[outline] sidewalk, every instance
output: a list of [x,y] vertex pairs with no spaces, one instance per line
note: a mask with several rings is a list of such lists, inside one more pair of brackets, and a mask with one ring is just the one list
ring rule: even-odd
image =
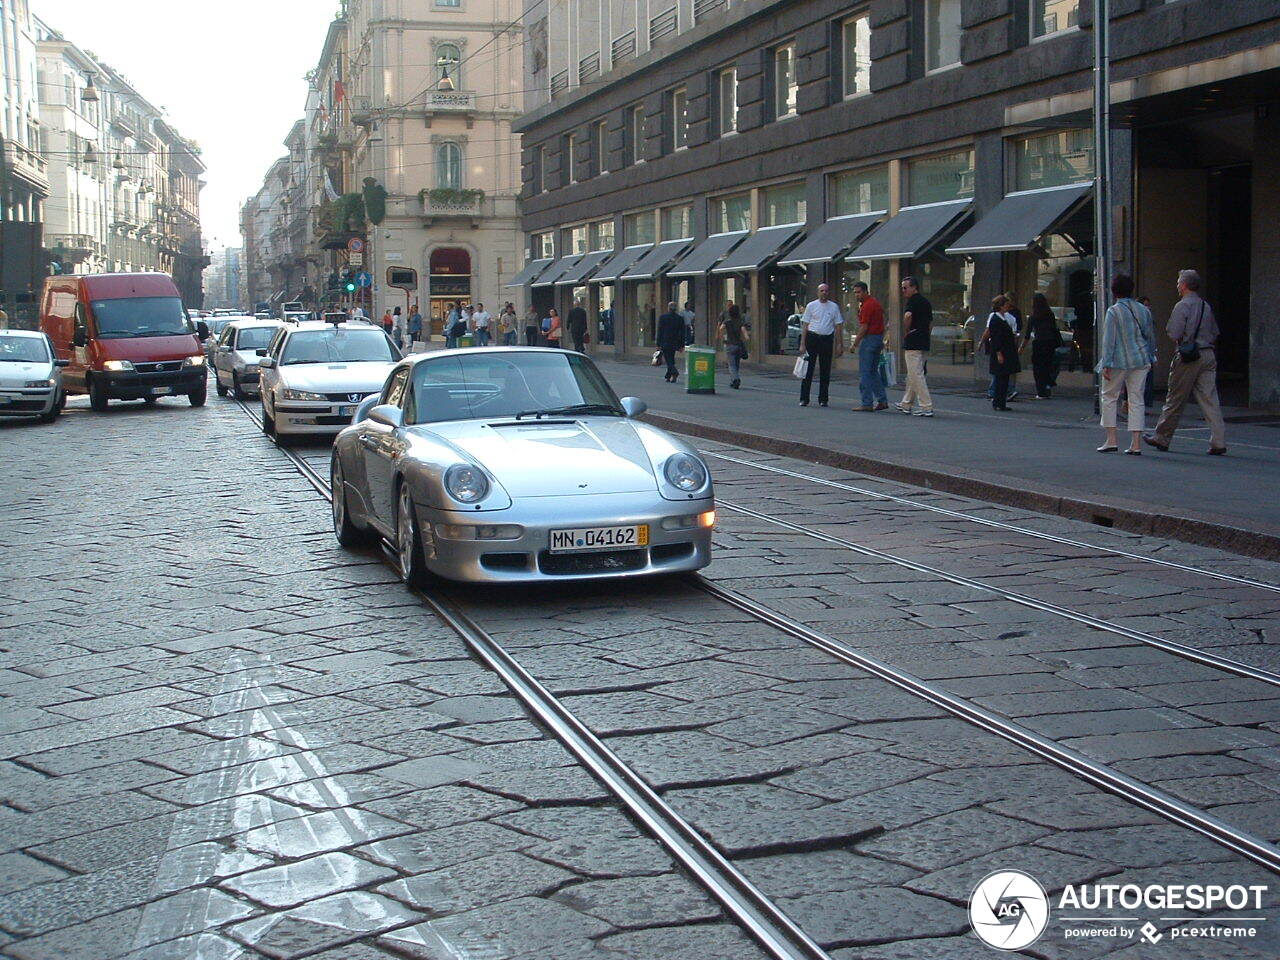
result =
[[[858,402],[855,369],[832,381],[830,409],[797,407],[799,383],[782,372],[745,370],[741,390],[729,390],[723,364],[717,370],[717,393],[693,395],[662,381],[660,371],[642,363],[598,358],[596,362],[619,394],[641,397],[651,408],[645,418],[675,431],[824,463],[913,484],[1129,530],[1218,547],[1265,558],[1280,558],[1280,501],[1275,494],[1280,465],[1280,417],[1273,424],[1240,408],[1226,408],[1228,455],[1207,457],[1208,430],[1194,405],[1189,405],[1169,454],[1145,446],[1142,458],[1094,452],[1104,437],[1092,410],[1091,397],[1013,402],[1009,413],[995,413],[981,390],[941,387],[934,391],[935,418],[906,417],[892,409],[873,414],[852,412]],[[1148,431],[1159,414],[1159,401],[1148,416]],[[901,389],[890,389],[890,402],[901,398]],[[1263,422],[1233,423],[1235,416]]]

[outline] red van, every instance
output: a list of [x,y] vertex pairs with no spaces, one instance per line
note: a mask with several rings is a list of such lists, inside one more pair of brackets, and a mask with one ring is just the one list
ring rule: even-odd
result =
[[46,279],[41,304],[41,327],[53,343],[57,357],[71,361],[63,372],[66,393],[89,394],[92,409],[105,411],[110,399],[154,401],[161,396],[186,395],[193,407],[205,404],[207,392],[205,360],[196,327],[188,316],[171,276],[160,273],[109,274],[56,276]]

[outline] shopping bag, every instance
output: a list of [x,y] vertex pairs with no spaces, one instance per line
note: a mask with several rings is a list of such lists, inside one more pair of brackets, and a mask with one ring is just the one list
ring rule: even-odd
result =
[[807,354],[797,357],[793,369],[793,376],[797,379],[805,379],[808,374],[809,362],[809,356]]
[[655,350],[652,355],[651,364],[656,367],[663,365],[663,358],[661,350]]
[[896,354],[891,352],[886,351],[881,354],[879,371],[883,382],[886,386],[897,386]]

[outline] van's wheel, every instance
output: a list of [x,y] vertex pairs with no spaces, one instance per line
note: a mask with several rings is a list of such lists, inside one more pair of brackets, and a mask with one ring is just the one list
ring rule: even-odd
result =
[[105,412],[108,408],[108,398],[104,389],[99,383],[97,378],[90,376],[87,380],[87,390],[91,409],[96,412]]
[[397,496],[396,553],[402,579],[410,588],[420,588],[427,585],[429,577],[425,564],[416,515],[408,484],[403,482],[399,485]]
[[152,396],[147,396],[143,398],[144,402],[147,406],[152,406],[156,404],[159,398]]
[[207,398],[207,382],[203,382],[198,388],[187,393],[191,407],[201,407],[205,405]]
[[[215,373],[214,378],[215,388],[218,397],[226,397],[228,393],[228,389],[223,385],[220,379]],[[233,382],[234,380],[234,373],[233,375]]]

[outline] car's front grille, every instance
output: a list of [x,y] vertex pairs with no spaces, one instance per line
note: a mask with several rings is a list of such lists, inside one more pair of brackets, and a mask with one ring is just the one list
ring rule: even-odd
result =
[[365,399],[368,394],[357,392],[351,393],[334,393],[326,394],[326,398],[331,402],[338,403],[358,403]]
[[482,566],[490,570],[521,571],[528,569],[528,559],[525,553],[486,553],[481,555],[480,561]]
[[6,404],[0,404],[0,415],[8,413],[41,412],[47,404],[47,396],[36,399],[30,399],[14,400]]
[[561,554],[552,554],[547,551],[540,552],[538,556],[539,569],[542,573],[552,575],[564,575],[623,572],[643,568],[647,561],[647,551],[643,549],[632,550]]
[[341,427],[351,424],[351,417],[335,416],[318,416],[314,419],[317,426],[337,426]]
[[656,563],[666,561],[691,557],[695,548],[692,542],[658,545],[650,548],[652,562]]
[[166,372],[180,370],[184,361],[178,360],[170,361],[148,363],[134,363],[134,370],[141,373]]

